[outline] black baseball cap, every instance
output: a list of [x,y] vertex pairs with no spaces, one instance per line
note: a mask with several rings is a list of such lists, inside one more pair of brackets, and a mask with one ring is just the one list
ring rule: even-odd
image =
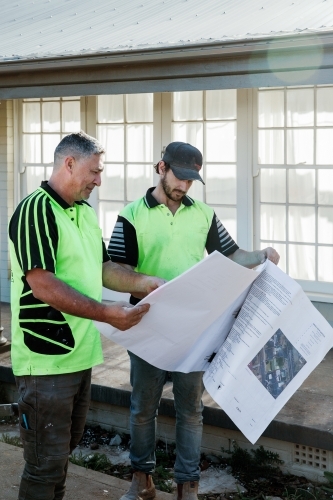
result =
[[181,180],[198,180],[205,184],[199,173],[202,166],[202,154],[198,149],[188,143],[180,142],[172,142],[167,146],[162,159],[165,163],[169,164],[172,171],[177,178]]

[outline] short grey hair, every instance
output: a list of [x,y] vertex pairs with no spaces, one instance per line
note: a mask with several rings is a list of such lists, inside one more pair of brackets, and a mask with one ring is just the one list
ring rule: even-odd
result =
[[81,131],[79,132],[70,134],[64,137],[61,141],[56,148],[54,152],[54,164],[56,165],[58,159],[63,158],[67,156],[72,156],[76,158],[88,157],[94,154],[99,155],[104,154],[106,149],[101,145],[97,139],[88,135],[85,132]]

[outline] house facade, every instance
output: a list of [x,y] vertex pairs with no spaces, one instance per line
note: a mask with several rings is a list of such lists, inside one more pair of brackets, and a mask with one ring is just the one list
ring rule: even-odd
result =
[[[1,301],[10,302],[10,270],[7,235],[8,221],[17,203],[51,175],[54,148],[64,135],[80,130],[97,137],[106,148],[105,167],[101,187],[93,192],[90,202],[96,210],[107,244],[119,209],[140,196],[157,181],[152,166],[160,159],[166,145],[173,140],[189,142],[202,150],[204,158],[203,175],[206,184],[194,183],[190,195],[211,205],[240,247],[249,250],[273,245],[281,255],[281,268],[300,283],[310,298],[329,321],[333,321],[333,143],[333,9],[322,12],[314,1],[290,3],[281,0],[279,17],[270,5],[256,0],[234,4],[229,1],[207,1],[206,12],[196,15],[201,4],[195,1],[162,3],[150,0],[143,4],[97,1],[95,15],[107,7],[99,27],[116,25],[112,33],[97,34],[100,50],[87,48],[84,41],[94,14],[87,1],[82,2],[81,17],[74,26],[76,38],[66,35],[66,22],[76,12],[54,11],[52,4],[38,6],[49,29],[36,54],[32,52],[38,33],[35,22],[16,28],[0,46],[0,143]],[[81,36],[81,51],[76,47],[69,52],[60,45],[60,53],[56,53],[58,27],[60,40],[74,43]],[[16,44],[18,55],[7,55],[9,42]],[[240,25],[239,16],[243,7],[251,10]],[[169,36],[177,34],[175,41],[168,42],[163,38],[166,28]],[[303,16],[301,30],[294,27],[301,11]],[[114,300],[120,295],[105,291],[104,298]],[[120,12],[124,3],[132,7],[131,14]],[[9,25],[14,12],[6,12],[5,26]],[[191,36],[192,30],[198,32],[201,26],[202,38]],[[20,37],[19,30],[27,35],[26,47]],[[250,33],[244,34],[245,20]],[[258,35],[258,22],[263,30]],[[28,8],[24,0],[20,6]]]

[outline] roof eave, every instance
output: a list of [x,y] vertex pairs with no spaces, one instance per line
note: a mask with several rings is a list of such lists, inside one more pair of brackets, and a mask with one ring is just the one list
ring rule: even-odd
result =
[[142,62],[147,62],[174,60],[187,58],[223,56],[229,57],[249,53],[258,53],[270,51],[292,51],[308,49],[315,49],[320,50],[333,46],[333,30],[325,32],[304,33],[300,32],[291,35],[255,36],[248,38],[208,42],[176,44],[168,46],[156,47],[116,48],[99,52],[91,52],[82,54],[42,56],[38,55],[25,58],[21,57],[0,59],[0,72],[44,70],[51,69],[55,66],[59,69],[69,67],[99,66],[122,63],[126,60],[126,64]]

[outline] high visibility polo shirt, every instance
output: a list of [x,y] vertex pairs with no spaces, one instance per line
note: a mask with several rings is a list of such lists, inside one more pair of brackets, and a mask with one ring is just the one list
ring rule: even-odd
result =
[[165,204],[159,204],[152,194],[154,187],[147,191],[146,196],[135,201],[126,206],[120,213],[109,243],[108,252],[113,261],[131,265],[138,272],[159,277],[168,280],[175,278],[203,259],[205,248],[209,254],[216,250],[227,256],[235,252],[238,247],[216,215],[211,207],[188,196],[184,197],[180,206],[174,215]]
[[53,272],[56,277],[83,294],[101,302],[102,290],[102,263],[108,259],[95,212],[87,202],[83,201],[70,206],[46,183],[42,183],[42,187],[38,189],[19,204],[9,224],[10,252],[12,271],[11,301],[12,315],[12,345],[11,352],[14,375],[46,375],[70,373],[86,369],[103,362],[100,334],[91,320],[77,317],[59,311],[35,298],[24,274],[31,269],[38,268]]

